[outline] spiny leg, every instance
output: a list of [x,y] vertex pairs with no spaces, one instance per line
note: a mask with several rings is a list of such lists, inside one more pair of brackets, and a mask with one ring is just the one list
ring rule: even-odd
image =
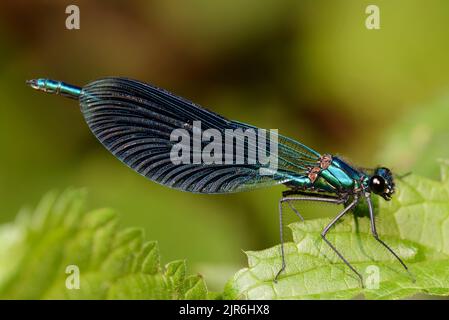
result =
[[283,224],[282,207],[283,199],[285,198],[281,198],[279,202],[279,215],[280,231],[281,253],[282,264],[280,269],[277,273],[274,279],[275,284],[276,283],[279,275],[285,270],[285,265],[286,267],[285,260],[284,250],[283,231]]
[[283,210],[282,203],[287,202],[294,212],[304,221],[303,217],[299,213],[290,203],[292,201],[309,201],[326,202],[335,204],[339,204],[344,203],[343,199],[334,198],[330,198],[310,197],[305,196],[303,197],[282,197],[279,201],[279,211],[280,233],[280,238],[281,244],[280,248],[281,252],[282,264],[280,269],[277,273],[273,281],[276,282],[280,274],[284,271],[286,266],[285,259],[284,245],[283,236]]
[[357,204],[359,198],[355,198],[352,202],[339,213],[325,228],[322,232],[321,235],[323,239],[345,264],[359,277],[362,287],[364,287],[362,275],[350,264],[336,248],[326,237],[327,234],[332,226],[349,211]]
[[301,220],[302,221],[304,221],[304,218],[302,216],[294,206],[292,205],[291,200],[287,200],[289,201],[286,201],[289,206],[294,212]]
[[367,202],[369,210],[371,227],[371,231],[375,239],[381,244],[397,259],[407,272],[410,276],[412,278],[413,282],[415,282],[415,278],[409,270],[407,266],[403,261],[384,241],[380,239],[376,229],[375,218],[373,210],[371,198],[369,193],[368,193],[364,195]]

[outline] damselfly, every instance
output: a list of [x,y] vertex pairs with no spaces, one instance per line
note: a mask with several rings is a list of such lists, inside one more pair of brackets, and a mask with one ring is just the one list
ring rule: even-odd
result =
[[[397,254],[384,242],[380,239],[377,232],[371,197],[372,193],[382,196],[386,201],[390,200],[395,191],[395,186],[392,173],[388,168],[380,167],[371,170],[356,168],[337,156],[319,153],[301,143],[281,135],[270,136],[269,140],[276,140],[276,148],[269,147],[268,153],[276,153],[277,169],[269,169],[266,164],[249,161],[249,155],[254,153],[260,147],[259,143],[252,142],[244,136],[235,136],[232,141],[225,141],[219,157],[235,160],[235,154],[226,154],[226,145],[243,147],[245,161],[236,164],[228,161],[209,163],[183,161],[175,163],[171,157],[175,142],[171,138],[172,133],[179,128],[190,134],[195,135],[194,122],[200,122],[204,130],[213,129],[215,133],[226,134],[227,130],[253,130],[258,128],[243,123],[232,121],[162,89],[134,80],[122,78],[106,78],[92,82],[81,88],[58,81],[47,79],[39,79],[26,81],[32,88],[46,92],[62,95],[79,101],[82,112],[91,131],[106,148],[125,164],[140,174],[163,185],[189,192],[213,194],[245,191],[260,187],[284,184],[288,189],[284,191],[279,202],[279,210],[282,265],[275,277],[275,282],[286,268],[284,250],[283,225],[283,203],[287,203],[302,218],[292,203],[299,201],[325,202],[344,206],[343,210],[325,227],[321,234],[322,238],[338,256],[359,278],[363,286],[363,276],[353,267],[326,237],[331,227],[364,198],[368,207],[372,236],[394,256],[408,272],[407,266]],[[188,160],[197,157],[194,148],[188,149],[190,153]],[[209,143],[201,138],[200,146]],[[260,169],[269,170],[261,175]]]

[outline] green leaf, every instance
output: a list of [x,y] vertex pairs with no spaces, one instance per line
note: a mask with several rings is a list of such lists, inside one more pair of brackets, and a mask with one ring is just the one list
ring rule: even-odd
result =
[[[156,241],[145,242],[142,230],[137,228],[119,229],[117,215],[109,209],[101,209],[88,212],[84,209],[85,192],[81,190],[68,190],[59,197],[54,193],[47,194],[34,211],[20,213],[15,222],[0,227],[0,299],[182,299],[186,298],[203,299],[211,297],[203,280],[200,276],[186,274],[186,262],[181,260],[168,263],[163,269],[160,265],[159,249]],[[79,271],[79,290],[75,279]]]
[[442,161],[442,181],[435,181],[413,175],[397,180],[397,193],[392,201],[378,201],[377,228],[380,236],[405,262],[416,279],[415,283],[394,257],[371,236],[369,218],[348,215],[330,231],[328,238],[365,278],[365,289],[362,288],[358,280],[352,272],[322,240],[320,234],[330,219],[318,219],[289,225],[293,234],[293,242],[285,244],[286,261],[287,267],[275,284],[273,280],[281,265],[280,247],[276,246],[265,250],[247,252],[249,267],[241,270],[227,283],[223,298],[236,299],[346,299],[364,295],[367,299],[397,299],[411,296],[418,293],[447,296],[449,292],[449,170],[448,161]]

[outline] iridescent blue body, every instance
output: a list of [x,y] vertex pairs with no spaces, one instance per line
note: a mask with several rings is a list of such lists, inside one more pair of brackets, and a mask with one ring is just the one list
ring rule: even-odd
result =
[[[158,175],[153,172],[158,168],[150,159],[151,153],[142,158],[136,151],[137,157],[133,157],[133,149],[129,147],[133,137],[138,141],[135,132],[127,134],[136,116],[129,117],[129,112],[134,111],[137,115],[140,107],[145,106],[144,112],[160,112],[146,119],[152,128],[178,120],[177,125],[182,126],[187,121],[194,121],[194,117],[187,115],[183,118],[168,114],[167,119],[162,118],[161,109],[153,106],[149,111],[148,104],[159,102],[161,106],[169,106],[173,100],[179,105],[204,112],[194,115],[201,120],[216,121],[208,127],[231,128],[248,128],[253,127],[245,124],[227,120],[190,102],[175,96],[161,89],[126,79],[109,78],[100,80],[81,88],[58,81],[47,79],[31,80],[30,85],[34,88],[49,93],[54,93],[80,100],[81,109],[92,131],[105,146],[109,150],[130,167],[154,181],[176,188],[192,192],[213,193],[221,193],[241,191],[257,187],[280,183],[284,183],[290,187],[305,191],[333,194],[351,194],[360,190],[362,183],[367,181],[367,175],[339,158],[330,156],[331,163],[325,168],[320,169],[315,179],[310,174],[310,170],[320,165],[321,154],[297,142],[285,137],[280,136],[280,147],[279,156],[281,158],[279,171],[268,178],[260,176],[253,171],[248,171],[247,179],[240,179],[238,183],[223,184],[215,188],[210,187],[206,184],[200,186],[196,180],[190,184],[185,183],[185,179],[177,181],[172,174],[170,179],[165,178],[173,172],[159,168]],[[152,135],[149,127],[146,137],[161,138],[161,134],[156,133]],[[127,123],[126,130],[119,131],[115,129]],[[151,171],[148,166],[142,165],[145,160],[147,164],[154,164]],[[127,95],[123,89],[129,90],[134,95]],[[124,141],[128,142],[127,148],[119,143]],[[145,99],[146,104],[141,102],[136,98]],[[236,175],[231,169],[229,176]],[[127,99],[134,104],[125,104]],[[124,107],[131,109],[125,113]],[[210,184],[215,180],[205,180]],[[221,168],[215,167],[214,173]],[[116,136],[108,135],[112,131]],[[166,168],[171,165],[165,162]],[[136,91],[141,90],[140,96]],[[140,126],[135,124],[134,129]],[[124,119],[125,114],[129,119]],[[150,141],[145,147],[149,147]],[[248,170],[248,166],[242,168]]]
[[[61,95],[78,100],[84,117],[91,131],[106,148],[126,165],[147,178],[166,186],[184,191],[200,193],[227,193],[244,191],[284,183],[288,188],[280,201],[281,236],[283,264],[275,279],[285,269],[282,232],[282,203],[302,200],[328,202],[345,205],[344,210],[323,230],[322,237],[347,265],[362,279],[360,275],[326,238],[327,232],[344,214],[354,208],[362,198],[368,203],[373,235],[383,245],[407,268],[395,252],[379,239],[375,226],[371,197],[371,193],[377,194],[389,201],[394,191],[394,181],[390,170],[382,167],[370,170],[363,170],[355,167],[338,157],[327,154],[321,154],[299,142],[281,135],[276,136],[278,148],[277,153],[278,169],[262,176],[259,169],[268,169],[265,164],[245,162],[241,164],[219,164],[173,163],[170,158],[170,152],[174,144],[169,137],[175,129],[184,128],[189,134],[193,132],[192,122],[201,121],[203,130],[212,129],[224,134],[226,129],[243,130],[256,127],[228,119],[162,89],[134,80],[123,78],[107,78],[93,81],[82,88],[46,78],[27,81],[32,88],[42,91]],[[245,155],[257,150],[259,145],[249,143],[245,145]],[[240,142],[237,138],[232,144]]]

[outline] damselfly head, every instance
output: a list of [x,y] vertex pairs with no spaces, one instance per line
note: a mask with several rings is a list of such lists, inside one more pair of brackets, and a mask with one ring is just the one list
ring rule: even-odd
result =
[[370,177],[369,182],[369,187],[372,192],[381,196],[386,200],[391,200],[391,196],[395,191],[395,186],[392,173],[388,168],[383,167],[375,168],[374,174]]

